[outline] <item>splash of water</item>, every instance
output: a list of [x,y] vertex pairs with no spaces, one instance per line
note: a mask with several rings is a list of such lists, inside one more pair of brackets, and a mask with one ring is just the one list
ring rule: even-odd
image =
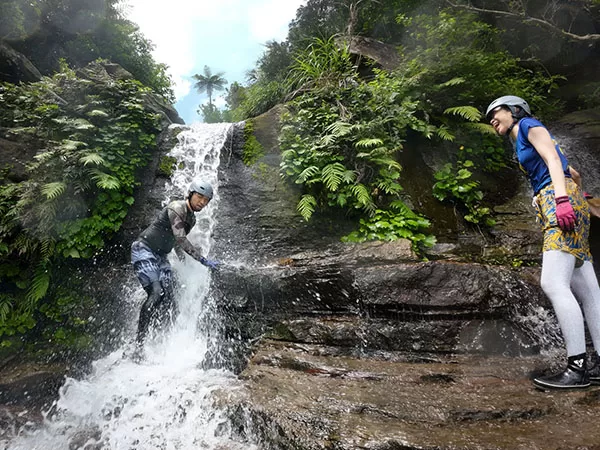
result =
[[[0,441],[0,448],[18,450],[108,449],[112,450],[179,449],[253,449],[252,445],[238,442],[233,438],[228,419],[217,405],[217,390],[221,396],[239,387],[233,373],[218,368],[206,369],[206,359],[219,337],[217,311],[209,291],[209,271],[187,256],[185,261],[172,260],[177,282],[176,293],[180,313],[170,329],[156,335],[146,343],[146,359],[138,364],[127,358],[127,345],[94,363],[92,372],[83,379],[68,378],[61,388],[59,397],[45,414],[43,426],[35,429],[29,426],[17,431],[9,443]],[[215,186],[215,195],[209,205],[197,215],[197,224],[188,237],[208,255],[211,247],[211,237],[219,202],[217,172],[221,150],[226,143],[230,124],[196,124],[180,133],[179,144],[170,152],[178,161],[179,167],[166,187],[168,196],[181,198],[193,177],[201,177]],[[140,286],[126,288],[140,303],[145,297]]]

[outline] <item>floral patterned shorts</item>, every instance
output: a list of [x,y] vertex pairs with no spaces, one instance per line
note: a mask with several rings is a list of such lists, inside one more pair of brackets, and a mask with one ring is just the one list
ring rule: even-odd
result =
[[588,203],[584,198],[581,190],[572,179],[566,178],[567,193],[576,216],[576,225],[574,231],[564,232],[558,225],[556,217],[556,208],[553,185],[551,184],[542,189],[537,195],[537,217],[544,234],[543,243],[543,251],[559,250],[572,254],[580,261],[592,261],[592,257],[589,246],[590,214]]

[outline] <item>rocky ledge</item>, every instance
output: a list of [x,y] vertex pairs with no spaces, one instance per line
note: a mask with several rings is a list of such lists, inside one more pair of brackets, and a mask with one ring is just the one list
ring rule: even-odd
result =
[[252,360],[240,376],[247,386],[235,401],[238,413],[242,410],[266,448],[299,449],[456,450],[460,449],[587,450],[600,450],[600,429],[597,425],[600,408],[600,386],[579,391],[543,392],[533,387],[530,379],[546,370],[559,368],[551,364],[558,359],[541,356],[514,357],[498,356],[388,352],[364,357],[340,352],[340,348],[267,340],[263,340],[258,345]]

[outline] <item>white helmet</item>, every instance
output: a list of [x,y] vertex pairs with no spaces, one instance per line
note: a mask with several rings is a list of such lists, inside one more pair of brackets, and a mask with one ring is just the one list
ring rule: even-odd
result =
[[189,184],[188,191],[187,195],[189,199],[194,192],[201,194],[202,195],[210,200],[213,196],[213,189],[210,183],[199,179],[195,179]]
[[[523,99],[517,96],[507,95],[498,98],[491,102],[486,111],[486,118],[488,121],[491,120],[490,114],[493,110],[499,106],[505,106],[511,111],[513,118],[520,119],[525,116],[531,116],[531,110],[527,102]],[[520,107],[520,111],[516,111],[516,107]]]

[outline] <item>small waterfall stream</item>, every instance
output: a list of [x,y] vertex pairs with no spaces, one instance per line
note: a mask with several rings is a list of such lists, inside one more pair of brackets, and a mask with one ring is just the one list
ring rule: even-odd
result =
[[[217,312],[209,288],[210,274],[206,268],[187,256],[185,261],[172,260],[176,280],[176,293],[180,313],[171,328],[155,335],[146,344],[146,359],[138,364],[128,358],[137,318],[133,318],[131,336],[123,347],[94,363],[92,372],[83,379],[68,378],[60,390],[60,396],[46,413],[42,428],[14,430],[11,442],[0,442],[0,448],[6,450],[85,450],[223,449],[253,449],[252,445],[234,441],[228,420],[215,404],[214,392],[220,390],[223,396],[238,386],[235,376],[226,370],[214,367],[214,355],[210,357],[210,349],[215,347],[219,338]],[[215,186],[215,196],[206,209],[197,214],[197,225],[188,236],[191,241],[202,248],[205,255],[210,253],[212,232],[219,203],[217,176],[221,150],[226,143],[231,124],[195,124],[179,134],[179,144],[170,152],[178,161],[178,168],[166,190],[168,196],[181,198],[192,178],[198,175]],[[146,295],[139,284],[123,287],[132,294],[128,300],[140,306]],[[208,357],[213,358],[213,364],[206,364]]]

